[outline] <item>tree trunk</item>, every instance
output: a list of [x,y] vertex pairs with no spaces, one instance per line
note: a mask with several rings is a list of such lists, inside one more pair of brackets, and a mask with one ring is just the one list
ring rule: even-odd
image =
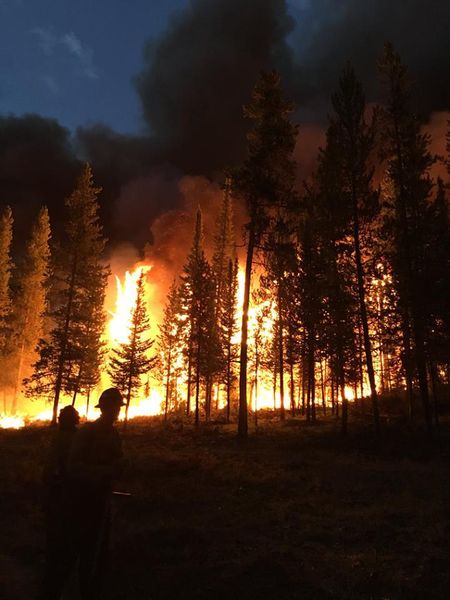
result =
[[324,416],[326,416],[326,407],[325,388],[324,377],[323,360],[320,360],[320,365],[321,385],[322,406]]
[[341,431],[342,435],[346,435],[348,430],[348,401],[346,397],[345,390],[345,382],[343,369],[341,369],[339,380],[339,387],[341,392],[342,406],[342,410]]
[[353,227],[354,245],[358,287],[358,293],[361,322],[363,332],[364,346],[366,358],[367,369],[371,393],[372,406],[374,422],[375,434],[377,438],[380,436],[380,425],[378,401],[378,397],[376,388],[375,377],[372,354],[371,344],[369,332],[367,311],[365,295],[364,276],[361,255],[359,233],[359,221],[357,204],[357,200],[354,194],[354,220]]
[[409,319],[407,314],[407,310],[404,306],[401,310],[401,327],[402,333],[403,355],[403,360],[402,360],[405,377],[409,415],[410,420],[414,417],[414,403],[413,380],[412,355],[411,350],[411,340]]
[[433,410],[434,422],[436,429],[439,429],[439,393],[438,389],[439,383],[439,379],[436,364],[431,361],[429,367],[430,373],[430,377],[432,389],[433,405]]
[[259,360],[257,356],[255,363],[255,367],[254,394],[254,419],[255,429],[257,429],[258,425],[258,388],[259,366]]
[[200,382],[200,360],[201,352],[200,335],[197,343],[197,347],[196,370],[196,384],[195,407],[195,427],[198,428],[199,424],[199,404]]
[[76,398],[78,393],[81,380],[83,365],[84,367],[84,360],[82,359],[80,363],[76,383],[72,400],[72,406],[75,406]]
[[417,314],[413,316],[413,327],[414,341],[416,353],[417,369],[419,384],[428,435],[431,437],[433,428],[428,386],[427,367],[424,338],[423,326],[418,315]]
[[316,421],[315,388],[315,333],[314,328],[315,327],[311,326],[308,337],[309,339],[309,346],[308,369],[309,391],[310,399],[310,413],[312,421]]
[[242,321],[240,351],[239,399],[238,436],[243,439],[248,438],[248,416],[247,393],[247,377],[248,355],[248,317],[250,298],[251,279],[255,237],[254,224],[250,222],[246,261]]
[[188,369],[187,391],[186,410],[186,414],[189,418],[190,412],[191,390],[192,367],[192,344],[191,341],[189,346]]
[[206,379],[206,383],[205,404],[205,416],[207,423],[210,419],[211,415],[212,393],[213,383],[212,379],[210,375],[208,375]]
[[86,420],[88,420],[89,411],[90,399],[91,388],[89,387],[87,392],[86,403]]
[[231,343],[228,339],[227,354],[227,364],[226,396],[227,400],[226,413],[226,418],[228,424],[230,422],[231,402]]
[[17,400],[20,387],[21,383],[23,366],[24,358],[24,342],[23,340],[20,349],[19,358],[19,362],[17,374],[14,391],[12,403],[12,414],[15,415],[17,411]]
[[167,421],[168,409],[169,401],[170,389],[171,367],[171,353],[169,349],[168,364],[167,366],[166,383],[165,406],[164,411],[164,421]]
[[281,288],[279,283],[278,286],[278,321],[279,333],[278,337],[279,339],[278,350],[279,372],[280,400],[280,419],[285,420],[284,392],[284,368],[283,327],[282,309],[281,294]]
[[295,415],[295,388],[294,371],[294,367],[293,362],[291,359],[290,366],[290,398],[291,416],[294,417]]
[[301,370],[302,372],[302,394],[301,398],[302,406],[301,410],[302,416],[305,416],[306,410],[306,389],[307,384],[306,369],[306,358],[304,353],[303,351],[302,362]]

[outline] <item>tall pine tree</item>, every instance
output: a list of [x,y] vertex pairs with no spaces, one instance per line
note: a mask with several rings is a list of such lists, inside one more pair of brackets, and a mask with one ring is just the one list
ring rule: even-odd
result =
[[39,346],[39,356],[34,366],[34,373],[28,381],[27,394],[41,394],[53,399],[53,415],[52,424],[56,423],[60,397],[63,392],[74,394],[81,380],[82,373],[87,360],[97,362],[100,348],[99,339],[104,328],[105,316],[103,309],[103,299],[108,269],[101,261],[105,243],[98,215],[99,207],[97,197],[101,189],[94,186],[91,167],[86,164],[79,178],[75,189],[66,200],[66,204],[68,216],[65,228],[66,237],[55,257],[53,288],[54,292],[50,313],[54,324],[48,338],[41,340]]
[[351,67],[347,65],[341,76],[338,89],[332,99],[334,114],[331,118],[327,138],[334,138],[334,143],[339,150],[336,157],[339,174],[342,201],[347,205],[351,224],[360,316],[368,377],[370,386],[375,431],[378,436],[380,432],[378,397],[376,385],[371,336],[369,329],[369,317],[367,307],[367,284],[363,258],[362,232],[364,227],[371,219],[376,209],[377,197],[371,186],[373,168],[370,162],[374,144],[374,123],[367,124],[365,116],[366,107],[363,89]]
[[275,71],[262,73],[253,91],[251,103],[244,109],[244,114],[252,123],[252,128],[247,137],[248,143],[248,155],[242,166],[234,172],[231,183],[234,194],[245,201],[248,213],[248,222],[246,226],[247,242],[240,354],[239,405],[238,437],[246,438],[248,434],[247,371],[248,355],[248,316],[250,300],[251,282],[254,253],[269,225],[271,215],[277,208],[285,205],[291,198],[294,178],[294,171],[292,157],[297,135],[297,127],[290,122],[289,116],[293,109],[292,103],[284,99],[281,88],[279,76]]
[[[189,415],[192,385],[195,385],[195,425],[199,426],[200,410],[200,390],[202,382],[206,383],[217,370],[220,357],[220,349],[218,333],[215,323],[215,284],[211,267],[206,258],[203,247],[202,213],[198,207],[192,247],[183,271],[181,291],[183,308],[187,324],[186,356],[188,365],[187,400],[187,411]],[[205,393],[205,410],[206,418],[209,418],[210,406],[208,402],[208,393]]]
[[421,124],[410,108],[410,83],[408,79],[406,67],[402,64],[400,57],[390,44],[386,44],[379,66],[386,93],[386,102],[382,111],[383,125],[383,153],[387,163],[388,175],[392,184],[394,213],[391,232],[393,238],[392,267],[397,285],[402,321],[404,344],[407,352],[412,346],[427,430],[430,435],[432,431],[432,414],[429,395],[429,384],[427,372],[426,335],[426,315],[427,291],[424,286],[424,276],[426,267],[423,251],[427,242],[426,216],[432,185],[429,170],[434,161],[429,150],[429,137],[421,131]]

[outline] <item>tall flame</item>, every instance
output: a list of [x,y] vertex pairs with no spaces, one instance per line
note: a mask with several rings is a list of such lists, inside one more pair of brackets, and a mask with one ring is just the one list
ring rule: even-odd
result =
[[118,276],[115,277],[117,294],[115,306],[115,311],[110,313],[112,317],[109,323],[109,337],[112,345],[127,343],[130,336],[132,312],[136,303],[137,295],[137,285],[141,274],[149,272],[152,267],[148,265],[144,265],[137,267],[133,272],[126,271],[123,284]]

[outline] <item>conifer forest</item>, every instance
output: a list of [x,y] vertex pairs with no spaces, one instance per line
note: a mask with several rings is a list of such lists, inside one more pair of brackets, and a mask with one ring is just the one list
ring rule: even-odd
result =
[[[35,598],[45,545],[40,505],[42,465],[64,407],[75,407],[84,425],[100,418],[102,390],[118,388],[124,401],[117,425],[126,462],[113,499],[107,597],[113,599],[268,598],[448,598],[449,573],[450,431],[450,109],[445,2],[368,5],[345,0],[339,10],[334,0],[311,2],[196,0],[177,6],[164,31],[157,30],[163,3],[155,2],[155,32],[143,51],[144,67],[131,83],[141,102],[145,132],[129,135],[104,124],[66,126],[31,109],[19,116],[0,107],[0,479],[0,598]],[[100,85],[108,70],[97,67],[98,47],[83,46],[76,34],[36,27],[30,33],[47,62],[59,60],[58,77],[73,59],[86,85]],[[62,88],[46,74],[40,80],[57,99]],[[20,8],[0,1],[0,20]]]

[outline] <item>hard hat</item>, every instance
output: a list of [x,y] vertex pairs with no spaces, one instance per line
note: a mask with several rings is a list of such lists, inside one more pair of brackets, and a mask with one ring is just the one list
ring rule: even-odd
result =
[[116,388],[109,388],[103,391],[95,408],[105,408],[109,406],[116,406],[120,407],[126,405],[123,401],[122,395],[120,391]]

